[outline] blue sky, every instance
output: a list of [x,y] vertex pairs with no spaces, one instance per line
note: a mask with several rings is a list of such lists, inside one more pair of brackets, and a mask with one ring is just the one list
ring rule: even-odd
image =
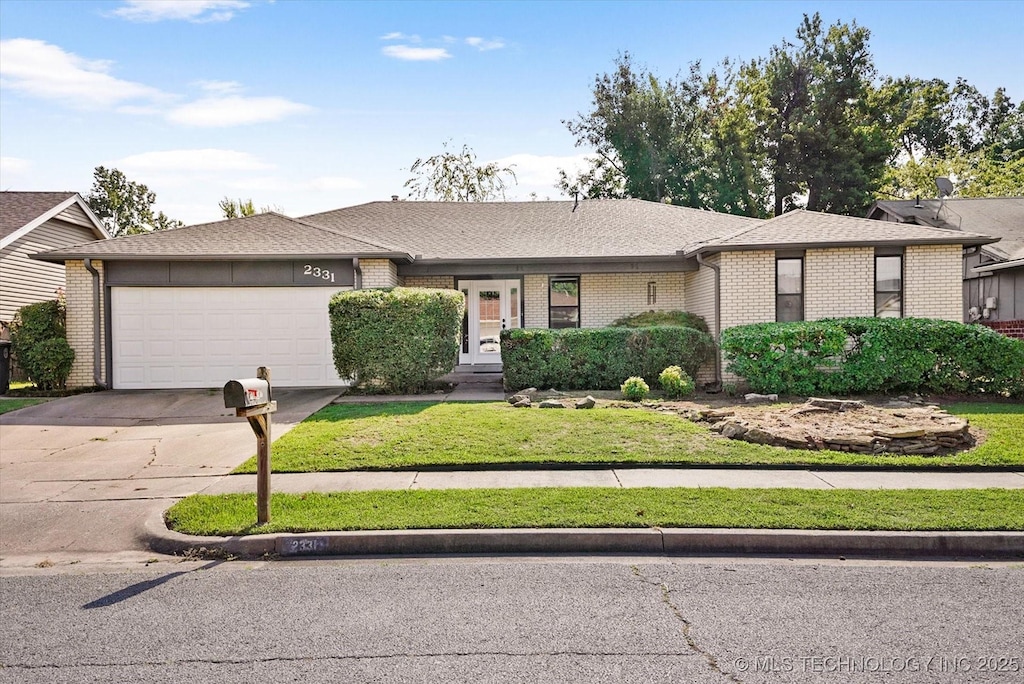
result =
[[696,59],[709,66],[723,60],[765,57],[772,45],[793,37],[803,14],[820,11],[826,23],[855,20],[872,31],[871,47],[879,74],[966,79],[988,94],[1003,85],[1016,103],[1024,97],[1024,2],[524,2],[386,3],[213,0],[76,2],[1,0],[0,9],[0,189],[89,191],[95,165],[115,166],[158,193],[157,208],[188,223],[219,219],[218,201],[225,196],[245,198],[298,215],[407,194],[402,187],[413,160],[440,151],[444,141],[472,146],[480,160],[514,164],[519,178],[508,199],[558,198],[556,168],[573,167],[588,150],[577,148],[561,121],[589,109],[593,77],[609,70],[622,50],[659,75],[670,77]]

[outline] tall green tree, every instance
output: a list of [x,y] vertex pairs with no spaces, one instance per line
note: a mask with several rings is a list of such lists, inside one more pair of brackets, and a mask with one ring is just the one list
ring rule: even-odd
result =
[[151,231],[180,227],[183,223],[168,217],[161,211],[154,214],[152,206],[156,200],[156,194],[143,184],[129,180],[121,171],[98,166],[94,170],[94,182],[86,200],[91,209],[104,224],[109,234],[113,237],[151,232]]
[[269,205],[257,208],[251,198],[244,200],[240,198],[236,200],[225,197],[218,204],[219,208],[226,219],[252,216],[259,213],[268,213],[274,211],[282,211],[278,208]]
[[450,151],[446,141],[441,153],[425,158],[417,158],[408,170],[413,174],[403,185],[409,189],[408,197],[416,199],[448,201],[471,201],[478,202],[504,199],[507,186],[506,177],[514,184],[518,182],[512,166],[502,167],[495,162],[479,165],[474,151],[465,144],[459,152]]

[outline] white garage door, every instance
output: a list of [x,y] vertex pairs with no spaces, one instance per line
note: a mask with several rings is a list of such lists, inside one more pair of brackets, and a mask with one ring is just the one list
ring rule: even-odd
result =
[[221,387],[230,379],[253,377],[260,365],[271,369],[272,385],[282,387],[343,385],[333,366],[327,302],[339,288],[300,287],[202,288],[146,287],[112,287],[111,296],[113,379],[114,389],[196,388]]

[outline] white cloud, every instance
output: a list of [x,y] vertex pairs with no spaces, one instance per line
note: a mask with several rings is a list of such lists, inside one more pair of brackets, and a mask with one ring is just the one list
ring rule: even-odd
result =
[[167,94],[146,85],[116,78],[109,73],[113,63],[105,60],[88,60],[43,41],[19,38],[0,41],[0,79],[5,87],[36,97],[63,102],[73,107],[89,109],[109,108],[124,103],[141,100],[152,102],[170,98]]
[[203,98],[174,108],[166,115],[169,121],[179,124],[200,127],[221,127],[277,121],[292,115],[304,113],[312,111],[313,107],[278,97],[244,97],[236,95]]
[[452,56],[445,48],[427,48],[415,47],[407,45],[390,45],[382,48],[382,53],[387,56],[397,59],[409,61],[438,61],[449,58]]
[[464,42],[470,46],[476,48],[481,51],[487,51],[504,48],[507,44],[503,40],[499,38],[488,40],[478,37],[467,37]]
[[559,178],[558,169],[564,169],[571,174],[589,168],[586,154],[563,156],[527,154],[523,153],[504,157],[494,161],[501,167],[511,167],[516,175],[518,184],[512,187],[521,194],[524,188],[549,193],[555,193],[555,185]]
[[414,34],[405,34],[401,32],[391,32],[380,37],[380,40],[387,41],[393,41],[397,40],[406,41],[414,43],[418,43],[421,42],[421,36]]
[[142,172],[173,173],[183,172],[196,173],[261,171],[274,168],[273,164],[268,163],[251,154],[237,151],[212,148],[146,152],[126,157],[114,162],[114,166],[123,170]]
[[7,174],[21,173],[29,169],[31,162],[25,159],[7,156],[2,156],[0,159],[0,173]]
[[194,23],[226,22],[234,17],[236,11],[248,8],[251,3],[241,0],[125,0],[124,5],[113,11],[112,15],[134,22],[152,23],[167,20],[182,20]]
[[194,83],[199,87],[205,91],[221,95],[236,94],[243,90],[242,85],[235,81],[207,80],[201,80]]
[[325,177],[314,178],[309,184],[313,189],[323,191],[341,191],[362,189],[366,186],[361,182],[355,179],[347,177]]

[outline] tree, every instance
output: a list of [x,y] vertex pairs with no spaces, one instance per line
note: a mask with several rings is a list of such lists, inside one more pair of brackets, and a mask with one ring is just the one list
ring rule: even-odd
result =
[[179,227],[183,224],[179,221],[171,219],[161,212],[154,215],[152,206],[156,200],[156,195],[143,184],[131,181],[119,170],[97,166],[94,171],[94,182],[86,201],[92,210],[103,222],[109,234],[113,237],[151,232],[152,231]]
[[257,208],[254,204],[251,198],[243,201],[242,199],[234,200],[225,196],[218,204],[225,218],[228,219],[252,216],[258,213],[268,213],[274,211],[280,212],[280,208],[269,206],[269,205]]
[[419,199],[434,199],[444,201],[490,201],[505,198],[506,183],[505,177],[510,176],[514,184],[517,180],[512,167],[502,167],[495,162],[479,165],[472,149],[464,144],[460,152],[449,152],[447,142],[442,144],[443,152],[424,159],[418,157],[408,170],[413,174],[402,186],[411,189],[407,197]]

